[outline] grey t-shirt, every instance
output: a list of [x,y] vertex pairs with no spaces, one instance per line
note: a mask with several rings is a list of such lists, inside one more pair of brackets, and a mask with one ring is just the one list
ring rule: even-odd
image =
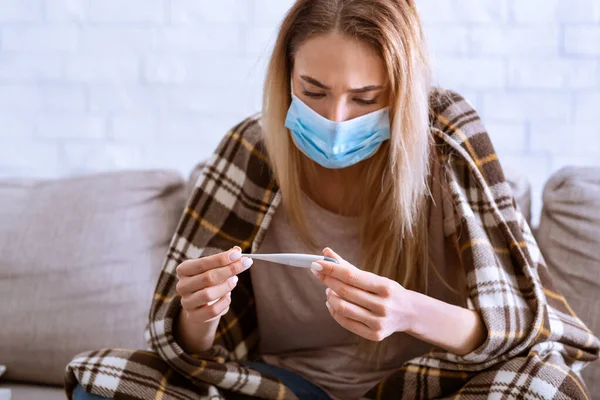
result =
[[[306,378],[326,391],[332,398],[345,399],[359,398],[380,381],[401,367],[405,361],[428,352],[433,346],[403,333],[394,333],[388,340],[387,350],[380,369],[372,362],[357,359],[355,355],[358,337],[338,324],[331,316],[326,307],[325,285],[314,276],[309,269],[297,268],[256,260],[250,270],[257,307],[259,333],[261,338],[260,351],[266,362],[288,369]],[[324,247],[330,247],[348,261],[358,267],[359,222],[357,218],[341,216],[320,207],[304,194],[302,201],[308,227],[319,247],[312,249],[307,247],[290,224],[283,206],[276,211],[267,233],[257,253],[292,252],[296,253],[321,254]],[[442,275],[454,283],[457,271],[456,258],[444,257],[448,250],[444,232],[449,233],[453,227],[452,214],[445,217],[442,209],[444,200],[447,214],[449,197],[441,195],[444,188],[434,182],[432,189],[436,206],[432,206],[430,228],[430,252]],[[454,304],[461,302],[432,278],[429,285],[436,297]]]

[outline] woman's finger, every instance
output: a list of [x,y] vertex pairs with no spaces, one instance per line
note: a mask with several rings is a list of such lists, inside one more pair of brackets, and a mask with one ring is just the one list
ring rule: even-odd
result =
[[360,336],[370,340],[376,341],[376,337],[368,326],[359,321],[353,320],[338,313],[336,313],[334,309],[330,305],[326,303],[332,317],[343,327],[349,331],[354,333]]
[[327,300],[331,308],[338,314],[353,320],[363,323],[373,329],[377,329],[376,318],[370,311],[356,304],[347,301],[330,289],[327,289]]
[[381,312],[381,299],[374,294],[347,284],[333,277],[325,277],[323,281],[326,285],[330,289],[343,299],[358,305],[366,309],[379,315]]
[[196,259],[190,259],[183,262],[176,268],[177,273],[179,277],[188,276],[194,276],[205,272],[212,269],[231,264],[233,262],[238,261],[241,257],[241,247],[236,246],[228,251],[209,256],[203,257]]
[[189,295],[182,297],[181,304],[184,309],[191,310],[201,307],[220,298],[233,290],[236,285],[239,278],[236,275],[217,285],[204,288]]
[[214,303],[209,305],[205,305],[199,308],[190,311],[186,311],[188,318],[191,322],[197,323],[201,323],[208,322],[214,320],[218,318],[227,312],[231,303],[231,297],[229,294],[224,296]]
[[338,264],[343,264],[352,265],[349,263],[338,254],[330,248],[328,247],[326,247],[323,251],[324,255],[335,259],[340,263]]
[[243,258],[226,266],[209,270],[201,274],[189,277],[183,277],[177,284],[176,290],[182,296],[196,292],[211,286],[215,286],[248,269],[253,263],[252,259],[244,257]]
[[[377,275],[362,270],[352,265],[345,261],[330,249],[326,248],[323,253],[330,257],[336,258],[340,263],[338,264],[326,261],[319,261],[315,262],[316,266],[311,268],[326,276],[330,276],[356,287],[377,294],[380,292],[380,285],[376,282]],[[318,264],[319,267],[315,268]]]

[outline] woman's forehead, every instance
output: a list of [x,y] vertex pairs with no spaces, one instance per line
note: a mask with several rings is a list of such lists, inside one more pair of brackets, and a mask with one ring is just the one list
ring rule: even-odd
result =
[[300,45],[295,54],[294,63],[294,75],[298,77],[304,75],[315,79],[332,88],[346,88],[361,87],[371,85],[384,85],[387,79],[387,72],[384,62],[374,49],[366,43],[337,34],[333,33],[310,38]]

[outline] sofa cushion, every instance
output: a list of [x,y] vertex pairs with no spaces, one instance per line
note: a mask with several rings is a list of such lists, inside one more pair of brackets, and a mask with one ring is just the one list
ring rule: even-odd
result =
[[50,181],[0,180],[0,305],[0,359],[7,367],[4,378],[16,381],[27,381],[62,385],[65,366],[76,353],[106,347],[147,348],[143,335],[155,285],[171,238],[185,203],[185,183],[177,173],[166,171],[131,171],[77,177]]
[[[10,397],[7,397],[7,400],[65,400],[66,397],[64,389],[59,387],[54,387],[26,384],[10,384],[4,385],[0,384],[0,392],[3,390],[10,394]],[[0,400],[4,400],[1,395],[0,396]]]
[[[543,208],[537,238],[558,290],[566,299],[575,312],[596,335],[600,334],[600,212],[600,168],[569,167],[559,171],[547,182],[543,194]],[[600,362],[596,362],[583,370],[583,376],[592,394],[592,398],[600,398]]]

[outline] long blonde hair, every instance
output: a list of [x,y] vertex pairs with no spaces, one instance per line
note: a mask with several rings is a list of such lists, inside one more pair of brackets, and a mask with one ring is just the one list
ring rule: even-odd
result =
[[[408,289],[424,291],[429,261],[427,249],[427,206],[430,145],[429,120],[429,95],[431,87],[430,65],[420,22],[414,0],[297,0],[282,22],[270,61],[265,82],[261,124],[270,161],[291,221],[306,243],[312,243],[302,211],[300,182],[312,182],[311,175],[315,173],[303,154],[295,147],[284,122],[291,101],[290,84],[295,52],[304,41],[315,36],[335,32],[364,41],[373,47],[382,59],[387,69],[390,98],[391,139],[382,145],[378,152],[366,162],[361,174],[359,186],[366,189],[360,203],[370,205],[361,208],[360,217],[361,230],[360,239],[361,268],[396,281]],[[363,340],[359,351],[379,358],[382,347],[375,343]]]

